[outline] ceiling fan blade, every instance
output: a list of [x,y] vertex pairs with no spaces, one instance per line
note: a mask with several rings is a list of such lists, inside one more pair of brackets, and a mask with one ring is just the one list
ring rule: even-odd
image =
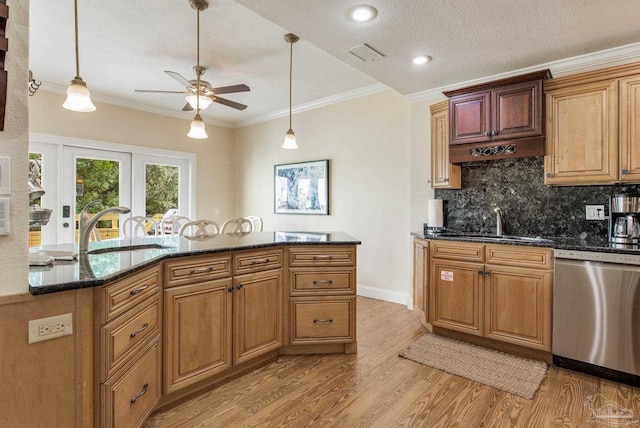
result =
[[179,94],[187,94],[190,92],[180,91],[173,91],[153,90],[137,90],[136,88],[135,92],[148,93],[160,93]]
[[250,88],[245,84],[240,84],[236,85],[222,87],[214,88],[210,89],[217,94],[223,94],[241,92],[245,92],[250,91]]
[[186,79],[181,75],[179,73],[171,71],[167,71],[165,70],[164,72],[182,84],[187,88],[190,88],[194,86]]
[[194,108],[190,105],[191,104],[187,102],[183,108],[182,111],[192,111],[193,109]]
[[247,108],[247,105],[242,104],[229,100],[222,98],[216,96],[213,100],[215,102],[234,108],[239,110],[243,110]]

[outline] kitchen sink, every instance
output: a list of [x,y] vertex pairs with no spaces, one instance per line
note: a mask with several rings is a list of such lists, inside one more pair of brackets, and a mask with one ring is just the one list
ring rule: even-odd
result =
[[114,252],[133,251],[142,250],[165,249],[170,249],[174,247],[157,244],[141,244],[139,245],[115,246],[111,247],[99,248],[88,251],[87,250],[87,254],[101,254]]
[[458,237],[467,241],[471,240],[472,241],[476,240],[479,241],[512,242],[531,243],[552,244],[554,241],[545,238],[537,237],[512,236],[508,235],[485,234],[477,233],[452,232],[442,232],[434,236],[447,237]]

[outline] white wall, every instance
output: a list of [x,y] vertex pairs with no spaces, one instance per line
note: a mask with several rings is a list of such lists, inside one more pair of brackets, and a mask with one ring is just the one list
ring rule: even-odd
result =
[[[410,295],[412,274],[409,231],[411,209],[409,160],[410,156],[410,117],[411,106],[408,100],[394,91],[389,90],[294,115],[293,128],[296,133],[299,149],[292,151],[281,149],[282,140],[288,127],[288,117],[242,128],[237,131],[236,154],[236,212],[240,215],[258,215],[263,218],[265,230],[320,231],[343,231],[361,240],[362,244],[358,249],[358,279],[359,293],[405,303]],[[273,212],[274,165],[279,164],[323,159],[330,159],[330,216],[277,214]]]
[[27,273],[27,251],[28,227],[26,219],[28,215],[27,179],[28,175],[27,161],[28,121],[27,105],[28,59],[28,1],[20,0],[9,0],[7,3],[10,9],[9,19],[6,28],[6,36],[9,41],[9,49],[5,57],[5,68],[8,73],[8,83],[4,131],[0,131],[0,156],[11,158],[11,188],[9,217],[11,230],[9,236],[0,236],[0,273],[2,277],[0,284],[0,295],[21,293],[28,290]]

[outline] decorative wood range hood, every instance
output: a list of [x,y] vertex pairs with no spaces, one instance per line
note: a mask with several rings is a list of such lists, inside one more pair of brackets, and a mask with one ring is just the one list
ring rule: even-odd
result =
[[549,69],[539,71],[455,90],[443,92],[449,99],[449,162],[455,163],[544,155],[544,110],[543,81],[552,77]]

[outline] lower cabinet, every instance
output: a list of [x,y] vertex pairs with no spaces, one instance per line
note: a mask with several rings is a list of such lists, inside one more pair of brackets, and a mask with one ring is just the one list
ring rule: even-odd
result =
[[308,344],[353,342],[355,338],[355,297],[336,297],[299,297],[291,299],[291,327],[292,335],[291,344]]
[[430,305],[429,318],[433,326],[444,328],[548,352],[551,350],[551,322],[553,263],[552,250],[544,248],[431,240],[430,245],[430,276],[429,285]]
[[429,277],[428,273],[429,263],[428,257],[429,241],[422,239],[414,238],[413,243],[413,310],[421,314],[421,321],[426,326],[429,319],[429,308],[428,285]]

